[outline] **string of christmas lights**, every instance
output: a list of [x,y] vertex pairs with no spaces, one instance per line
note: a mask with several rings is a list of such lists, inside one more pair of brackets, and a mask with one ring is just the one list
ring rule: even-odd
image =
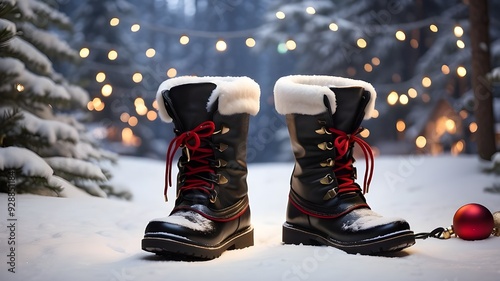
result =
[[[256,36],[262,26],[247,30],[218,32],[180,29],[172,27],[153,24],[132,22],[115,17],[108,20],[111,27],[125,24],[130,25],[130,32],[135,33],[145,29],[166,34],[170,36],[178,36],[179,44],[185,46],[189,44],[192,37],[203,38],[214,41],[214,49],[222,53],[228,49],[227,39],[242,38],[248,48],[254,48],[258,43]],[[439,23],[448,28],[449,24],[448,20],[455,14],[461,11],[464,7],[455,7],[444,13],[447,16],[427,18],[416,22],[403,24],[378,26],[372,25],[366,26],[344,19],[338,19],[325,26],[325,30],[336,32],[343,28],[354,28],[362,33],[366,32],[375,33],[394,33],[395,40],[402,42],[409,42],[412,48],[418,48],[420,44],[416,38],[409,39],[407,33],[417,29],[427,28],[434,33],[440,32]],[[407,81],[401,82],[399,75],[393,75],[393,82],[398,83],[400,89],[405,88],[407,90],[390,90],[385,100],[389,106],[399,105],[404,106],[409,104],[411,100],[418,97],[424,102],[430,102],[430,97],[425,91],[419,92],[418,88],[425,89],[432,87],[432,81],[429,75],[419,78],[415,77]],[[80,49],[80,57],[87,58],[90,54],[91,48],[104,49],[108,50],[108,60],[113,61],[119,58],[118,49],[108,45],[88,45]],[[157,115],[142,102],[133,102],[138,116],[147,116],[148,120],[153,121],[157,119]],[[285,41],[278,43],[276,51],[281,54],[295,50],[299,47],[296,41],[291,37]],[[463,50],[466,46],[462,38],[464,31],[460,25],[454,24],[452,32],[456,39],[456,47]],[[374,57],[363,65],[363,70],[368,73],[372,71],[383,63],[378,57]],[[88,103],[88,109],[98,111],[103,110],[105,103],[101,98],[97,97]],[[138,124],[137,118],[125,112],[120,117],[121,121],[132,127]],[[454,121],[448,118],[442,121],[439,126],[449,133],[456,131]],[[464,65],[453,66],[453,70],[460,79],[467,75],[467,70]],[[128,74],[134,83],[141,84],[144,75],[139,71]],[[114,88],[109,84],[104,84],[101,89],[101,94],[103,98],[110,96]],[[363,49],[368,48],[369,40],[360,36],[355,43],[358,48]],[[415,141],[416,147],[423,148],[428,144],[425,136],[418,136]],[[441,74],[446,75],[453,74],[451,65],[443,64],[440,68]],[[155,58],[156,51],[153,47],[143,50],[146,58]],[[398,120],[395,125],[398,132],[403,133],[407,127],[403,120]],[[106,76],[105,71],[101,70],[96,74],[96,82],[104,83]],[[171,78],[177,76],[177,70],[172,66],[166,72],[167,77]],[[288,16],[282,11],[277,11],[275,15],[277,20],[284,20]],[[316,9],[310,6],[305,8],[304,12],[312,16],[316,14]],[[350,76],[355,76],[357,71],[354,67],[348,67],[347,72]],[[473,121],[469,126],[470,133],[474,133],[477,129],[477,125]],[[130,140],[130,130],[121,132]],[[368,137],[370,132],[366,129],[361,137]],[[380,112],[374,111],[372,118],[378,118]],[[461,152],[463,146],[455,151]],[[463,140],[454,145],[463,144]],[[380,85],[384,88],[390,85]],[[422,86],[415,87],[418,83]],[[464,119],[468,116],[461,115]]]

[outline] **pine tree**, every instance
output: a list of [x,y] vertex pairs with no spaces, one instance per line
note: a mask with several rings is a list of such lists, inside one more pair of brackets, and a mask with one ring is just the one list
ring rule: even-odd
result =
[[81,113],[86,106],[89,98],[85,90],[71,83],[53,68],[53,62],[62,62],[75,63],[78,59],[78,53],[56,34],[71,30],[71,23],[68,17],[42,1],[34,0],[25,1],[7,0],[0,0],[0,96],[0,168],[1,192],[7,192],[7,180],[14,170],[16,183],[16,191],[20,193],[32,193],[58,195],[66,188],[80,188],[95,196],[119,195],[129,197],[128,192],[116,193],[108,182],[112,175],[103,166],[103,161],[116,161],[116,154],[100,149],[88,134],[81,120],[86,116]]

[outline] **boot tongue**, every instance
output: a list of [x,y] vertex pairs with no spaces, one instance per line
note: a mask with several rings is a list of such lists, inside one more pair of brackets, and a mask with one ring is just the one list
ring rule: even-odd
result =
[[370,99],[370,93],[361,87],[347,87],[343,88],[329,87],[335,93],[336,101],[336,110],[333,116],[334,127],[337,129],[349,134],[355,132],[359,127],[364,117],[364,111]]
[[176,128],[183,132],[192,130],[203,122],[208,120],[212,120],[212,114],[213,110],[207,110],[207,103],[213,91],[216,87],[216,85],[212,83],[198,83],[194,84],[186,84],[173,87],[164,95],[167,111],[171,115]]

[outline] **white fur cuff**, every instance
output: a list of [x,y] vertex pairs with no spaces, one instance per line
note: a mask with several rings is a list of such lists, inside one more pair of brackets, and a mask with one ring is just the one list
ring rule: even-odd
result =
[[362,87],[371,93],[370,101],[365,110],[365,114],[364,119],[369,119],[374,109],[376,94],[374,87],[369,83],[364,81],[347,78],[331,76],[317,76],[293,75],[280,78],[276,83],[274,89],[274,97],[276,109],[282,115],[295,113],[297,114],[314,115],[325,112],[326,108],[322,99],[326,95],[330,102],[332,113],[336,112],[336,101],[335,94],[329,87]]
[[241,113],[247,113],[252,115],[256,115],[260,108],[260,87],[255,81],[247,77],[213,77],[207,76],[203,77],[189,76],[182,76],[166,80],[160,85],[156,94],[156,98],[158,105],[158,111],[162,120],[166,122],[172,122],[172,118],[168,114],[166,110],[162,95],[162,91],[169,90],[174,87],[187,84],[206,83],[214,83],[216,86],[207,102],[207,111],[218,98],[218,110],[223,115],[229,115]]

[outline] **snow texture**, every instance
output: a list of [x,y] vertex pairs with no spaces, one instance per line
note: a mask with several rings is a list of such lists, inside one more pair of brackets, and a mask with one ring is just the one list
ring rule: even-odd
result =
[[363,230],[390,223],[404,220],[400,218],[385,217],[369,209],[363,208],[365,209],[357,209],[352,211],[352,214],[361,217],[354,221],[349,221],[343,225],[343,229],[356,231]]
[[[226,252],[218,259],[205,262],[188,262],[172,261],[141,250],[140,242],[143,237],[145,227],[152,218],[168,216],[174,202],[164,203],[163,192],[165,162],[123,157],[113,171],[115,183],[127,184],[134,193],[134,201],[130,202],[83,196],[76,194],[77,198],[59,198],[24,195],[16,195],[16,274],[8,273],[5,255],[9,252],[7,238],[10,234],[5,216],[0,221],[0,250],[5,260],[0,266],[0,280],[32,280],[71,281],[95,280],[112,281],[219,280],[292,280],[299,281],[310,280],[459,281],[466,280],[499,281],[500,237],[492,237],[479,241],[467,241],[456,238],[445,240],[434,239],[418,240],[415,245],[399,253],[377,256],[350,255],[330,247],[294,245],[281,245],[281,228],[284,221],[289,188],[289,179],[294,163],[250,164],[248,177],[252,222],[255,229],[255,246]],[[376,159],[376,167],[371,191],[366,197],[372,209],[383,216],[396,214],[408,221],[415,232],[427,232],[439,226],[448,227],[457,209],[467,203],[480,203],[493,212],[500,210],[500,194],[484,192],[484,188],[498,184],[499,178],[479,171],[477,158],[473,156],[445,156],[435,157],[409,156],[380,157]],[[0,194],[0,201],[7,207],[7,194]],[[363,174],[363,164],[358,163],[359,174]],[[170,196],[175,196],[172,188]]]
[[2,47],[6,49],[6,52],[17,54],[23,61],[25,63],[32,66],[39,71],[44,74],[51,74],[53,71],[52,64],[46,55],[41,52],[31,44],[18,37],[13,37],[13,38],[4,43]]
[[102,172],[101,168],[92,163],[77,159],[72,158],[58,157],[49,157],[44,159],[53,169],[64,172],[68,173],[72,173],[83,177],[97,180],[106,181],[107,179],[105,175]]
[[62,40],[52,32],[48,32],[40,29],[27,22],[19,23],[18,22],[17,27],[22,33],[23,38],[24,38],[42,50],[46,50],[51,53],[61,54],[70,57],[77,57],[78,55],[67,43],[67,42]]
[[[0,73],[5,73],[6,75],[13,76],[12,82],[20,84],[24,86],[24,91],[36,96],[45,97],[49,97],[57,99],[69,100],[71,97],[64,87],[55,83],[47,77],[36,75],[25,69],[24,64],[19,60],[11,58],[0,58]],[[12,85],[8,83],[0,84],[0,91],[8,91]]]
[[10,21],[0,18],[0,31],[5,32],[11,36],[14,36],[16,33],[16,25]]
[[0,148],[0,170],[11,169],[15,169],[22,168],[22,172],[24,175],[42,177],[47,179],[51,177],[53,173],[52,168],[39,156],[35,153],[29,150],[24,148],[14,147],[4,147]]
[[170,216],[152,220],[155,221],[167,222],[185,227],[191,229],[199,231],[208,232],[212,230],[214,226],[214,223],[206,218],[195,212],[191,211],[178,211]]
[[[50,144],[54,144],[58,140],[65,140],[78,141],[78,131],[74,128],[64,123],[58,121],[52,120],[47,120],[41,119],[30,113],[25,111],[22,111],[18,113],[24,117],[19,123],[19,128],[24,128],[31,133],[39,135],[45,138]],[[7,112],[11,111],[11,109],[6,107],[0,107],[0,115],[4,115]]]

